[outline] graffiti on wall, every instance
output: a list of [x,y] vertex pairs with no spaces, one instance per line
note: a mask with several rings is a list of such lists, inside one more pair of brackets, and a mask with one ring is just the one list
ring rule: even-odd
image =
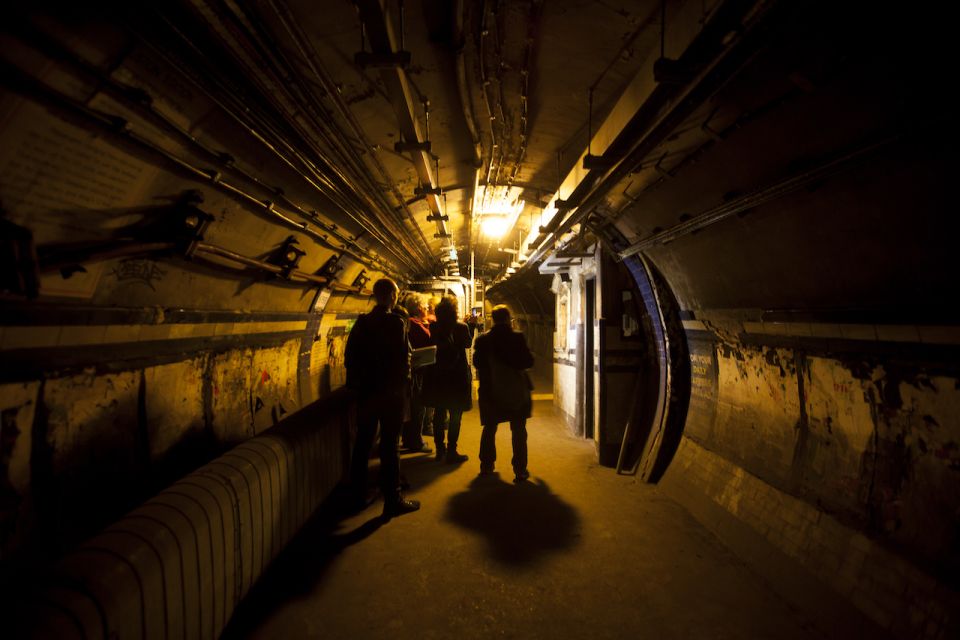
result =
[[161,280],[167,272],[159,268],[153,261],[141,259],[130,259],[118,263],[110,273],[116,278],[119,283],[127,283],[144,285],[155,291],[154,282]]
[[327,351],[327,365],[329,373],[331,388],[336,388],[344,385],[346,381],[345,354],[346,339],[349,333],[349,327],[342,325],[329,327],[326,337]]

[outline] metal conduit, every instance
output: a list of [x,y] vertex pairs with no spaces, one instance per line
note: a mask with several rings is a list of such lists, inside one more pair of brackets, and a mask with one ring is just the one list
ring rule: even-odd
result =
[[332,243],[327,236],[309,228],[307,224],[298,222],[277,211],[271,202],[264,202],[240,188],[222,180],[218,172],[201,169],[126,128],[127,124],[125,120],[79,103],[4,61],[0,61],[0,74],[9,81],[12,88],[31,98],[35,97],[56,107],[72,111],[104,129],[114,136],[119,137],[150,153],[160,156],[190,176],[210,183],[221,190],[237,198],[246,204],[250,204],[267,213],[268,219],[279,221],[307,235],[320,244],[332,250],[344,253],[366,266],[392,274],[388,267],[374,264],[350,248]]
[[[756,4],[747,0],[732,0],[719,9],[712,21],[706,25],[681,58],[700,55],[712,47],[719,47],[718,52],[701,69],[694,80],[679,92],[655,89],[654,96],[640,108],[646,114],[660,114],[635,135],[635,141],[626,157],[607,173],[596,187],[592,188],[601,176],[599,171],[591,170],[574,192],[584,192],[573,200],[579,199],[576,210],[545,239],[529,259],[528,264],[532,264],[540,259],[550,250],[560,237],[576,225],[584,221],[612,187],[624,178],[685,118],[735,73],[761,43],[762,37],[758,23],[766,24],[774,8],[769,7],[750,13]],[[636,128],[629,125],[611,145],[626,146],[628,129]],[[741,34],[728,43],[724,41],[731,28],[740,25]],[[741,24],[742,18],[748,15],[754,24],[749,27]],[[660,107],[654,109],[653,99]],[[661,109],[671,107],[661,114]]]
[[[259,29],[256,34],[248,32],[256,27],[248,20],[242,24],[248,28],[247,37],[253,41],[256,52],[247,56],[256,55],[273,70],[274,75],[281,78],[279,85],[266,76],[264,80],[270,90],[264,92],[277,105],[285,95],[292,104],[287,107],[280,103],[279,109],[287,109],[306,118],[312,126],[309,131],[297,126],[297,117],[291,116],[286,122],[294,131],[297,138],[305,141],[324,162],[326,169],[335,173],[344,184],[336,190],[350,203],[355,195],[366,203],[359,210],[371,209],[388,212],[377,221],[384,224],[409,255],[416,253],[417,243],[407,244],[412,240],[402,222],[392,220],[393,208],[382,201],[376,202],[378,196],[382,198],[382,193],[378,184],[370,179],[369,173],[361,161],[343,141],[346,136],[340,130],[332,131],[324,122],[313,115],[315,109],[328,113],[324,106],[314,99],[311,91],[302,89],[294,79],[296,75],[290,68],[286,58],[273,41]],[[315,145],[311,133],[319,133],[322,139],[337,158],[332,160],[325,157],[325,152]],[[292,88],[301,88],[299,97],[291,94]],[[232,46],[244,48],[241,42],[234,38]],[[353,189],[355,183],[366,184],[367,188]],[[301,161],[308,165],[313,164],[301,155]],[[228,18],[238,19],[237,14],[229,14]],[[252,71],[256,71],[257,64],[252,63]],[[370,224],[377,224],[361,215]],[[338,167],[345,167],[349,170],[345,172]],[[313,109],[306,107],[305,100]],[[353,175],[348,175],[350,167]]]
[[[208,89],[208,84],[218,85],[216,78],[208,74],[205,82],[194,77],[176,60],[172,59],[162,48],[158,47],[134,27],[130,27],[144,42],[153,51],[170,65],[177,70],[200,91],[220,107],[222,111],[243,127],[253,137],[321,194],[330,199],[355,223],[366,231],[412,271],[417,271],[419,267],[415,262],[409,262],[409,256],[396,250],[389,239],[382,236],[375,222],[367,219],[360,211],[352,211],[352,205],[343,202],[343,195],[338,193],[337,187],[318,171],[316,167],[274,130],[272,132],[289,153],[302,163],[307,170],[336,193],[331,194],[300,169],[283,153],[262,135],[240,115],[238,109],[242,111],[251,111],[243,102],[221,87],[232,101],[239,104],[237,108],[232,108]],[[160,16],[169,29],[203,60],[204,54],[196,48],[187,36],[162,16]],[[262,127],[268,130],[272,129],[267,123],[259,123]]]
[[[150,120],[166,129],[194,148],[215,161],[219,168],[236,174],[243,179],[256,185],[301,216],[311,221],[325,232],[330,234],[347,246],[324,245],[339,251],[343,250],[366,266],[379,269],[390,268],[382,263],[377,267],[378,260],[360,247],[355,241],[340,234],[336,226],[321,221],[315,212],[308,212],[284,194],[279,188],[271,186],[258,177],[236,166],[230,156],[209,147],[154,108],[152,97],[144,90],[121,82],[97,68],[89,62],[40,31],[27,24],[16,24],[15,29],[21,29],[31,38],[33,46],[49,57],[69,64],[97,79],[101,89],[109,93],[114,97],[146,115]],[[232,189],[233,193],[249,201],[252,196],[233,189],[232,185],[219,180],[223,189]],[[283,223],[294,225],[304,231],[303,224],[284,218]],[[207,178],[212,177],[208,171],[197,169]],[[253,202],[262,207],[264,201],[253,198]],[[103,114],[110,119],[115,117],[108,114]]]
[[[344,103],[326,70],[320,62],[314,49],[300,27],[295,22],[287,9],[274,2],[269,3],[297,46],[306,61],[324,89],[334,102],[342,116],[348,123],[356,135],[364,143],[364,148],[370,150],[372,146],[367,138],[365,133],[350,110]],[[371,154],[370,158],[384,182],[390,186],[395,198],[401,205],[408,219],[413,223],[419,234],[424,247],[428,247],[429,243],[413,216],[397,187],[376,155]],[[435,260],[427,251],[428,260]]]
[[[329,164],[340,164],[352,169],[354,182],[365,183],[367,188],[359,190],[358,194],[373,209],[386,213],[384,223],[390,222],[397,225],[390,231],[399,238],[406,236],[413,244],[405,248],[411,253],[420,248],[404,226],[402,219],[393,220],[394,208],[383,199],[383,194],[379,184],[372,180],[366,167],[356,153],[345,141],[348,136],[342,131],[331,128],[332,114],[318,101],[309,88],[304,88],[297,79],[297,73],[293,71],[287,58],[268,34],[256,27],[257,21],[243,20],[241,26],[246,28],[248,36],[259,49],[255,53],[271,65],[274,74],[282,79],[278,86],[275,82],[268,94],[275,97],[286,93],[292,102],[295,112],[308,116],[314,130],[320,134],[326,144],[338,157],[338,162]],[[308,131],[300,131],[300,137],[309,141]],[[327,117],[316,118],[315,110]],[[338,171],[342,178],[349,183],[347,176]],[[235,11],[229,15],[241,18]],[[302,43],[295,42],[299,47],[303,53]],[[336,90],[328,95],[336,96]],[[292,95],[297,88],[298,95]],[[339,113],[343,118],[343,109]],[[361,130],[359,136],[363,142]]]

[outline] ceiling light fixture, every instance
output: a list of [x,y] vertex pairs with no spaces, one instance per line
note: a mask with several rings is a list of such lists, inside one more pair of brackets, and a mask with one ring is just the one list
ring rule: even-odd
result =
[[482,233],[486,236],[492,239],[497,239],[505,235],[508,230],[508,220],[506,215],[486,215],[481,218],[480,228]]

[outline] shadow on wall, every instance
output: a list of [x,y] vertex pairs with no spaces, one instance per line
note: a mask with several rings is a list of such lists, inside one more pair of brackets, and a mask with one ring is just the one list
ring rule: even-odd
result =
[[540,480],[513,485],[506,482],[497,474],[487,476],[479,476],[472,481],[467,490],[451,497],[444,517],[458,526],[479,533],[487,540],[493,559],[506,565],[521,566],[533,565],[546,554],[570,548],[580,543],[579,518],[576,510],[553,493],[545,482]]

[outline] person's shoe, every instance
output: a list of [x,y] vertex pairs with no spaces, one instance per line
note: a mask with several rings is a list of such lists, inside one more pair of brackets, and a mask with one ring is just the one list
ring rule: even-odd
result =
[[446,447],[438,445],[436,449],[436,458],[438,461],[444,459],[446,455]]
[[406,445],[402,446],[401,450],[405,452],[418,453],[431,453],[434,451],[425,443],[421,443],[417,445]]
[[416,500],[410,500],[402,498],[394,501],[389,501],[384,504],[383,515],[387,517],[393,517],[416,511],[420,509],[420,502]]
[[515,470],[515,474],[514,483],[520,483],[524,482],[529,479],[530,473],[526,470]]
[[446,455],[445,459],[446,463],[451,464],[457,464],[465,462],[469,459],[468,455],[459,453],[455,449],[451,449]]

